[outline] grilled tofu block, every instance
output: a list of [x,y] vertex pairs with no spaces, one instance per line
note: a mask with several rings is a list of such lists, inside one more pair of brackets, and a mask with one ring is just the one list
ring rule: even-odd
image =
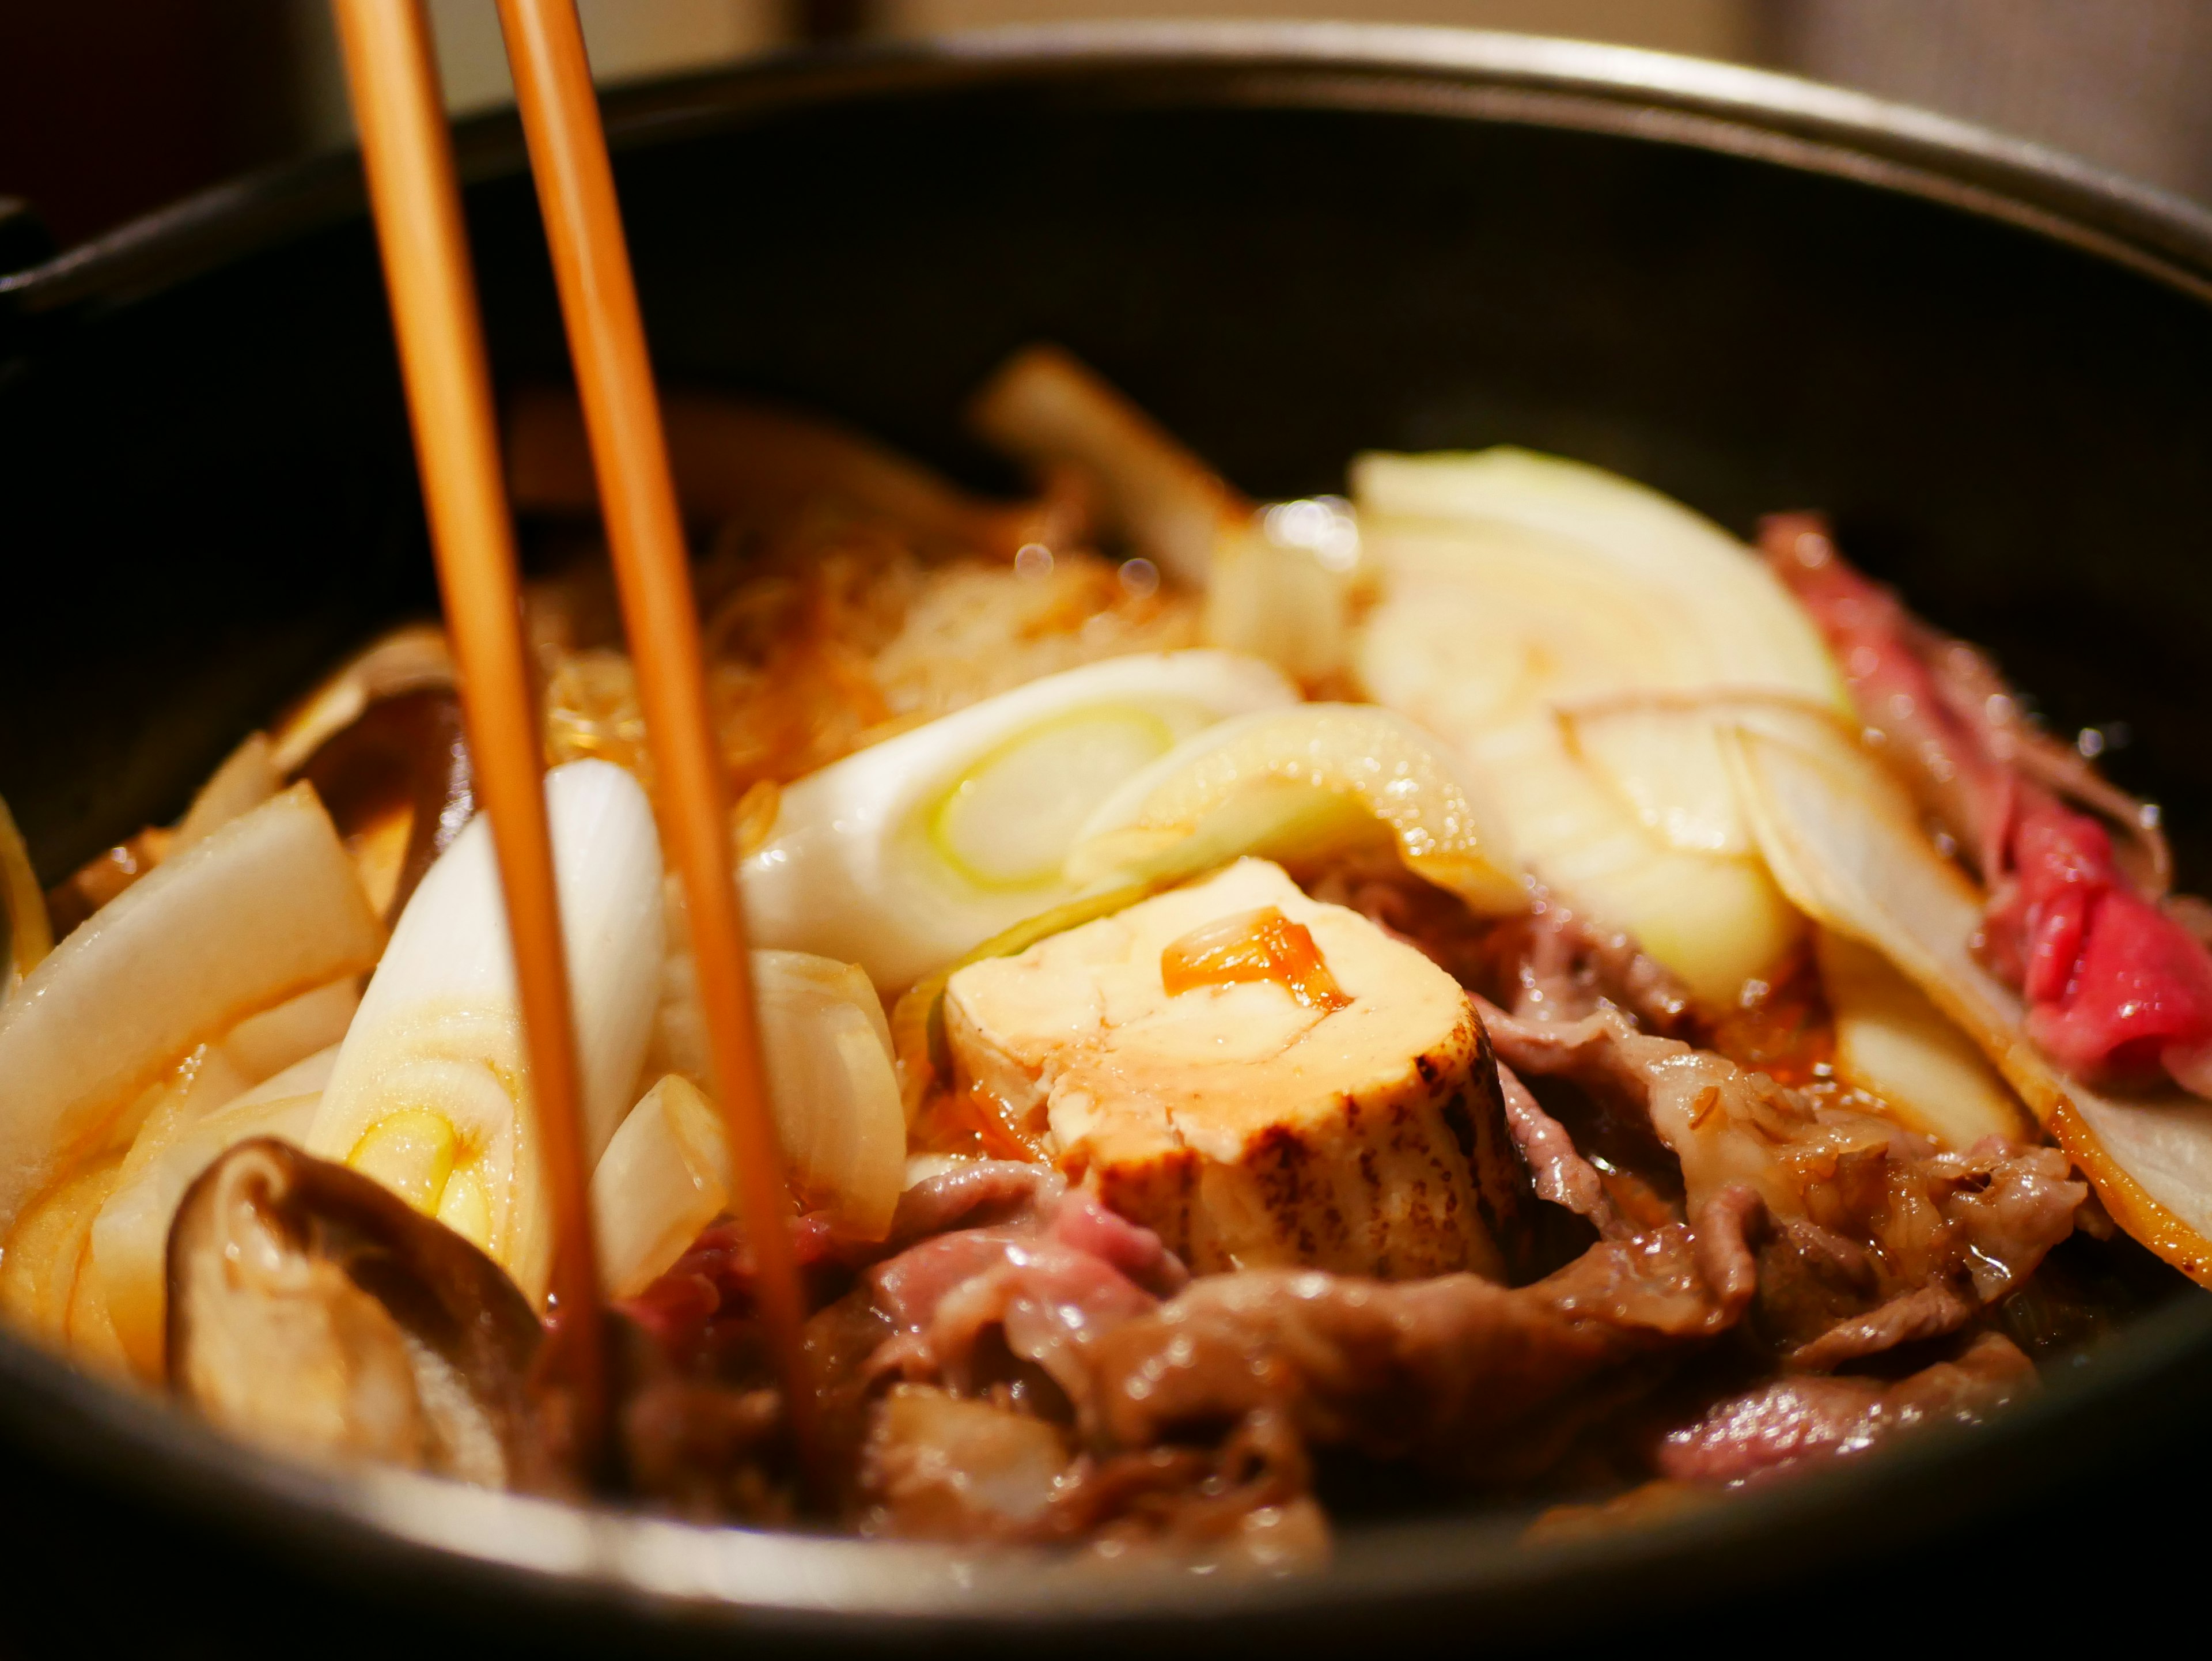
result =
[[985,1094],[1014,1123],[1042,1121],[1061,1167],[1120,1214],[1153,1229],[1197,1271],[1291,1265],[1401,1279],[1465,1269],[1503,1278],[1498,1239],[1521,1183],[1505,1136],[1496,1069],[1480,1025],[1459,984],[1425,958],[1351,910],[1309,900],[1275,865],[1248,858],[1210,878],[1042,941],[1019,955],[975,963],[950,978],[944,1009],[957,1085]]

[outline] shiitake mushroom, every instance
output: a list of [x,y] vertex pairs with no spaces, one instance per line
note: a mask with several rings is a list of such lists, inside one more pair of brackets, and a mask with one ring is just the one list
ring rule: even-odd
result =
[[255,1138],[230,1149],[188,1189],[169,1234],[167,1357],[172,1390],[218,1427],[281,1452],[340,1460],[374,1460],[493,1487],[545,1493],[567,1489],[532,1376],[544,1331],[521,1293],[488,1256],[370,1179],[270,1138]]

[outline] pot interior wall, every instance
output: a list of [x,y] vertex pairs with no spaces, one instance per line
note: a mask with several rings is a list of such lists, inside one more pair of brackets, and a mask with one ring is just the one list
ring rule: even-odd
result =
[[[1049,87],[938,92],[757,117],[627,151],[621,183],[662,375],[768,392],[836,411],[981,483],[1008,482],[959,433],[960,401],[1010,348],[1050,337],[1085,355],[1248,490],[1265,495],[1334,489],[1356,449],[1521,443],[1619,467],[1747,532],[1763,510],[1820,504],[1840,515],[1853,550],[1940,620],[1990,644],[2062,727],[2124,718],[2135,737],[2118,772],[2164,799],[2198,881],[2212,875],[2212,776],[2200,758],[2195,666],[2212,583],[2199,544],[2212,514],[2212,317],[2197,300],[2027,232],[1865,186],[1710,151],[1533,126],[1310,108],[1207,108],[1056,92]],[[373,250],[358,221],[313,233],[151,295],[34,320],[0,385],[12,630],[0,664],[0,779],[49,879],[149,818],[174,812],[209,764],[334,651],[389,614],[430,603],[428,570]],[[509,381],[566,374],[534,204],[512,174],[473,190],[473,230],[498,371]]]

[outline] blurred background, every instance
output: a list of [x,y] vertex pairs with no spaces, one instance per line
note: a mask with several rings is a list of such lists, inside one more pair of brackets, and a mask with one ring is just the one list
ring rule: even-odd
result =
[[[811,40],[901,37],[1011,23],[1180,15],[1328,16],[1552,33],[1783,69],[1951,113],[2065,149],[2154,185],[2212,201],[2212,0],[583,0],[582,14],[601,79],[611,82],[717,64]],[[0,194],[33,203],[55,241],[67,246],[226,175],[349,141],[349,120],[325,0],[134,0],[124,6],[0,0]],[[448,100],[457,113],[488,107],[511,96],[492,0],[430,0]]]

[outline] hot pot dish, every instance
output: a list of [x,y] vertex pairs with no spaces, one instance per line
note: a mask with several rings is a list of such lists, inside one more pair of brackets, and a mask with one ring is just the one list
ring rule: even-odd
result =
[[[658,849],[654,781],[602,554],[580,421],[565,393],[525,392],[508,411],[514,497],[557,557],[526,597],[578,1028],[600,1278],[618,1318],[617,1499],[680,1517],[1291,1571],[1326,1559],[1333,1518],[1477,1492],[1538,1504],[1544,1531],[1663,1516],[2006,1408],[2179,1272],[2212,1285],[2212,908],[2175,891],[2158,813],[2100,776],[2100,733],[2054,733],[1991,660],[1862,575],[1818,514],[1778,511],[1751,546],[1631,478],[1525,450],[1357,455],[1343,496],[1249,502],[1068,353],[1033,347],[976,391],[969,423],[1035,482],[1026,498],[984,499],[854,433],[794,411],[703,392],[671,398],[672,459],[700,538],[696,568],[775,1118],[793,1185],[812,1396],[830,1467],[803,1481],[762,1328],[696,1005],[683,903]],[[307,1460],[383,1461],[496,1488],[580,1496],[561,1415],[538,1386],[553,1242],[497,879],[441,629],[426,619],[379,637],[235,749],[174,824],[149,826],[46,892],[0,817],[9,958],[0,1025],[0,1307],[17,1329],[244,1439]]]

